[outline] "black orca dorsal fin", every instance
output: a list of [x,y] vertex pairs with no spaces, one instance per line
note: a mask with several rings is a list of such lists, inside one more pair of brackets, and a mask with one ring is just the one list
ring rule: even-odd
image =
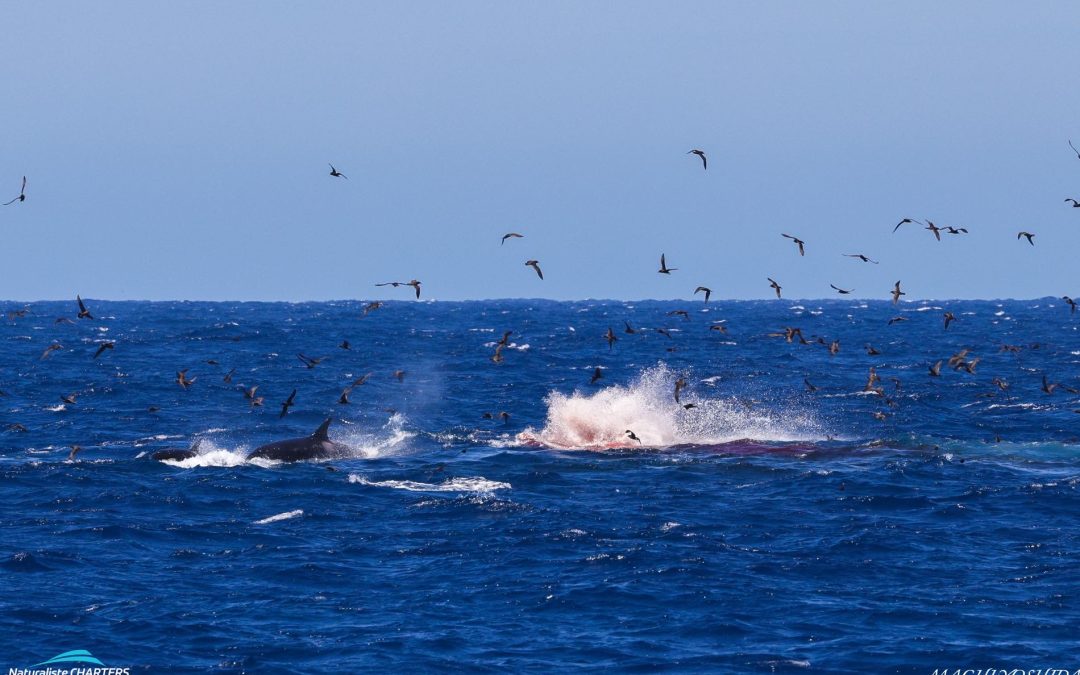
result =
[[317,430],[312,434],[312,438],[319,440],[328,440],[328,429],[331,423],[332,418],[327,418]]

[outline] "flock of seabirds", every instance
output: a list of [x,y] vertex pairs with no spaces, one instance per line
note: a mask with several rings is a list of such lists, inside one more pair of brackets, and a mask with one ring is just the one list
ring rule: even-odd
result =
[[[333,418],[327,418],[311,436],[274,442],[257,448],[248,455],[248,459],[259,458],[286,462],[348,456],[351,449],[328,438],[328,430]],[[954,370],[974,374],[980,357],[969,358],[970,349],[963,349],[947,359],[941,359],[928,367],[928,377],[939,377],[944,363]],[[812,342],[804,337],[799,327],[784,327],[783,332],[769,333],[768,337],[783,337],[786,342],[804,345],[821,344],[834,356],[840,349],[839,340],[827,341],[819,336]],[[894,234],[904,225],[920,225],[940,242],[943,232],[949,235],[966,235],[969,231],[964,227],[938,226],[933,221],[904,218],[893,227]],[[180,461],[199,455],[199,440],[189,448],[172,448],[152,453],[153,460]],[[863,391],[880,396],[890,408],[898,405],[887,394],[875,369],[871,365]],[[421,296],[421,280],[377,282],[376,287],[411,287],[418,301]],[[1050,381],[1044,373],[1040,390],[1050,396],[1057,390],[1078,394],[1080,390]],[[688,410],[698,407],[693,403],[683,403],[680,396],[689,383],[679,376],[674,383],[673,402]],[[503,361],[502,353],[514,331],[507,331],[495,345],[491,360],[497,364]],[[253,408],[262,406],[265,398],[256,395],[258,387],[238,387]],[[357,379],[345,388],[338,400],[339,404],[348,404],[351,392],[371,377],[369,373]],[[184,389],[194,384],[197,378],[187,376],[188,369],[177,371],[175,383]],[[19,195],[1,205],[9,206],[26,201],[27,178],[23,175]],[[281,406],[279,418],[284,418],[295,404],[297,389],[293,390]],[[95,320],[85,302],[77,295],[78,319]],[[796,246],[799,256],[805,256],[805,241],[794,235],[780,233]],[[93,359],[116,347],[115,340],[99,343]],[[899,279],[890,294],[894,306],[905,295]],[[661,252],[658,273],[668,275],[679,268],[668,267],[665,254]],[[310,370],[326,358],[312,358],[300,353],[298,357]],[[524,262],[542,281],[544,277],[538,260],[530,259]],[[695,148],[685,153],[696,155],[701,161],[703,170],[707,170],[707,156],[703,150]],[[54,341],[42,353],[39,360],[43,360],[64,346]],[[713,290],[704,286],[697,286],[692,295],[702,294],[707,305]],[[1035,233],[1019,231],[1016,238],[1034,246]],[[610,350],[619,338],[610,326],[604,337]],[[26,316],[29,307],[7,312],[8,321]],[[880,264],[863,253],[841,254],[871,264]],[[382,302],[374,300],[363,307],[364,316],[381,308]],[[500,247],[509,240],[525,238],[520,232],[508,232],[501,237]],[[782,297],[782,286],[772,278],[766,277],[778,300]],[[995,377],[992,384],[1003,392],[1011,386],[1004,378]],[[504,411],[495,415],[486,412],[483,418],[509,421],[510,414]],[[73,393],[59,397],[64,405],[75,405],[78,394]],[[1077,311],[1077,302],[1068,296],[1061,296],[1072,314]],[[956,318],[952,312],[944,311],[943,322],[945,331]],[[9,432],[24,432],[28,429],[18,422],[5,426]],[[596,367],[590,379],[590,385],[603,378],[603,368]],[[727,333],[727,328],[722,321],[709,325],[709,330]],[[329,164],[331,178],[349,179],[333,165]],[[624,434],[628,440],[644,444],[633,430],[627,429]],[[1023,346],[1004,344],[1000,351],[1020,352]],[[67,458],[73,462],[82,448],[74,444]],[[848,295],[854,291],[829,284],[839,295]],[[639,332],[626,320],[623,333],[632,334]],[[673,310],[669,315],[689,318],[687,310]],[[819,389],[804,377],[805,388],[812,393]],[[401,382],[407,373],[397,369],[392,375]],[[224,375],[223,382],[230,384],[236,368]],[[901,315],[888,320],[889,325],[908,320]],[[1073,208],[1080,208],[1080,199],[1066,198]],[[868,344],[866,350],[871,357],[881,352]],[[889,414],[879,411],[872,414],[883,422]],[[68,317],[60,317],[55,323],[76,323]],[[1069,139],[1068,144],[1079,160],[1080,152]],[[670,331],[657,327],[656,332],[671,338]],[[891,378],[897,392],[902,385],[898,378]],[[345,339],[338,347],[348,350],[352,347]],[[151,406],[148,411],[156,413],[157,407]]]

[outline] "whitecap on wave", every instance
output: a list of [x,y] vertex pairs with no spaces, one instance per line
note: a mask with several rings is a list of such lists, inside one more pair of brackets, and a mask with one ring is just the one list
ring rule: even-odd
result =
[[351,473],[348,477],[349,482],[368,486],[389,488],[417,492],[444,492],[488,494],[498,490],[509,490],[512,486],[508,483],[494,481],[481,477],[466,477],[452,478],[442,483],[427,483],[416,481],[402,480],[371,481],[363,476]]
[[305,512],[300,509],[290,511],[281,513],[258,520],[252,522],[257,525],[263,525],[302,516]]

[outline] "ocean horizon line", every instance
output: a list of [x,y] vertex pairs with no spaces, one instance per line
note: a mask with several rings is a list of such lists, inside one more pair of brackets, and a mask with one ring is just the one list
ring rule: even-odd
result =
[[[457,298],[452,299],[424,298],[418,300],[409,298],[378,298],[374,297],[358,298],[302,299],[250,299],[228,298],[219,299],[197,298],[184,299],[178,298],[132,298],[118,299],[86,295],[84,301],[119,303],[211,303],[234,304],[240,303],[279,304],[311,304],[388,302],[405,304],[510,302],[543,302],[554,303],[577,302],[620,303],[658,302],[701,302],[701,298],[570,298],[518,297]],[[712,298],[707,305],[723,302],[794,302],[798,303],[813,302],[881,302],[893,304],[889,298],[855,296],[851,297],[798,297],[777,299],[769,297],[737,298]],[[1062,296],[1047,295],[1035,297],[1006,298],[998,297],[985,298],[979,297],[931,297],[900,300],[897,306],[933,302],[1013,302],[1062,300]],[[74,298],[58,298],[26,299],[0,299],[0,303],[25,305],[37,303],[75,302]]]

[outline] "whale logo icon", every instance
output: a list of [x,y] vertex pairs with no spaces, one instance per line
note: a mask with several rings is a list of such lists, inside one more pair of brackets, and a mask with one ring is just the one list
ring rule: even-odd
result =
[[36,664],[35,667],[59,663],[87,663],[104,666],[103,663],[91,655],[89,651],[85,650],[74,650],[59,654],[46,661]]

